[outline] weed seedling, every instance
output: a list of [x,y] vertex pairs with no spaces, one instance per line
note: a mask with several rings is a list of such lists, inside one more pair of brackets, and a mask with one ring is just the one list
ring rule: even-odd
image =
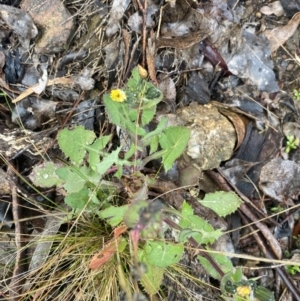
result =
[[298,137],[297,139],[294,135],[288,135],[290,136],[286,136],[287,140],[286,145],[285,152],[288,153],[292,150],[296,149],[299,145],[300,141]]
[[[108,151],[108,143],[113,140],[111,135],[96,137],[95,133],[79,126],[71,130],[66,128],[59,132],[57,138],[58,144],[68,161],[63,164],[58,164],[50,161],[34,168],[30,178],[35,185],[41,187],[58,186],[65,196],[64,201],[72,210],[73,216],[96,216],[106,229],[110,229],[107,237],[103,240],[98,252],[91,253],[90,269],[102,275],[108,269],[117,267],[118,282],[128,297],[132,292],[137,293],[138,281],[150,296],[159,293],[163,278],[168,268],[178,263],[183,255],[186,244],[191,239],[199,246],[208,246],[213,243],[223,234],[220,229],[216,230],[204,219],[194,214],[193,209],[188,203],[184,202],[180,211],[168,208],[159,199],[153,199],[150,192],[151,186],[157,180],[155,175],[145,173],[145,165],[156,158],[160,160],[166,172],[172,167],[176,159],[184,152],[190,137],[190,129],[180,126],[168,126],[167,118],[162,118],[153,130],[149,131],[149,123],[153,121],[156,111],[157,105],[163,98],[162,92],[146,79],[145,74],[140,74],[141,69],[135,68],[124,89],[115,89],[104,95],[103,100],[109,121],[126,134],[127,141],[114,146],[113,150]],[[225,216],[235,211],[242,202],[236,194],[228,192],[218,192],[214,194],[207,194],[201,204],[212,209],[220,216]],[[233,268],[231,261],[225,255],[213,254],[208,261],[203,255],[196,257],[211,276],[220,280],[220,274],[231,272]],[[120,269],[130,265],[132,269],[140,270],[140,263],[146,267],[137,280],[129,280],[128,271]],[[174,225],[178,235],[175,242],[164,239],[164,232],[169,228],[164,225]],[[171,220],[170,216],[176,216],[176,223]],[[220,265],[219,272],[214,268]],[[127,262],[121,262],[127,257]],[[121,156],[120,151],[126,154]]]
[[300,91],[296,89],[294,89],[293,92],[294,96],[297,101],[300,101]]

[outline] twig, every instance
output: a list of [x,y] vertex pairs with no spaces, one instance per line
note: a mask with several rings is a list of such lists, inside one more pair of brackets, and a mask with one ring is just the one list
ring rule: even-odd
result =
[[149,75],[151,80],[153,81],[156,86],[158,86],[158,82],[156,76],[155,60],[156,56],[156,44],[153,30],[150,34],[150,36],[148,39],[148,44],[146,50],[146,57]]
[[[254,214],[250,210],[244,202],[240,207],[245,219],[255,223],[256,227],[262,232],[260,233],[256,233],[254,236],[260,247],[265,256],[270,259],[276,259],[281,258],[281,249],[277,241],[267,227],[258,221]],[[274,267],[288,288],[295,298],[295,300],[300,301],[300,292],[287,272],[284,267],[280,266],[281,267]],[[225,181],[221,174],[222,171],[219,170],[219,174],[210,171],[208,174],[213,177],[217,184],[221,186],[224,190],[228,191],[232,190],[230,186]],[[247,203],[251,201],[245,196],[234,186],[232,186],[235,191],[243,200],[247,200]],[[265,247],[270,245],[272,249]]]
[[147,32],[147,10],[148,0],[144,0],[144,5],[142,5],[141,0],[137,0],[138,5],[140,10],[142,11],[143,17],[143,25],[142,50],[142,65],[145,69],[146,65],[146,50]]
[[239,208],[240,211],[251,220],[252,223],[258,228],[269,243],[270,246],[277,257],[279,259],[281,259],[282,255],[282,251],[280,246],[278,242],[267,226],[260,222],[259,220],[252,211],[248,208],[247,204],[251,204],[251,201],[234,186],[232,184],[232,189],[229,184],[224,181],[224,177],[226,179],[221,170],[218,170],[219,174],[212,171],[208,171],[208,175],[213,178],[220,187],[221,188],[225,191],[232,191],[234,190],[245,203],[242,203]]
[[[295,300],[300,301],[300,292],[296,286],[293,279],[292,279],[291,275],[288,274],[285,268],[285,266],[281,266],[275,265],[274,267],[276,271],[280,276],[284,283],[292,294],[294,295],[295,299]],[[255,233],[253,234],[256,240],[260,245],[262,251],[267,258],[276,260],[276,257],[272,251],[268,250],[268,248],[264,247],[268,244],[267,243],[260,233]],[[242,216],[243,221],[246,223],[248,222],[246,216]],[[251,225],[250,228],[251,230]]]
[[15,225],[15,241],[17,250],[16,255],[15,264],[10,284],[10,298],[14,301],[18,301],[22,288],[23,284],[25,283],[25,278],[21,276],[25,269],[24,262],[25,253],[24,246],[24,242],[22,238],[23,232],[23,228],[20,221],[20,207],[18,202],[17,193],[17,188],[14,181],[14,174],[12,168],[8,167],[7,175],[8,174],[11,191],[12,201],[12,212]]

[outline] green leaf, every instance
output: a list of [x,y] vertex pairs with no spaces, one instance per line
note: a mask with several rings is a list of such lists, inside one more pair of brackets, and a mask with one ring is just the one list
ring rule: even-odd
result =
[[195,224],[201,224],[195,219],[201,220],[202,226],[202,228],[198,229],[191,230],[190,228],[182,230],[179,235],[179,241],[183,242],[187,241],[189,237],[193,237],[199,244],[211,244],[223,234],[221,230],[220,229],[214,230],[212,226],[210,224],[199,217],[196,216],[194,219],[195,220]]
[[184,202],[182,206],[182,216],[179,222],[179,226],[183,229],[179,236],[180,241],[186,241],[189,237],[193,237],[199,244],[204,244],[213,243],[217,239],[224,233],[219,229],[215,230],[209,223],[209,222],[193,214],[193,210],[190,205]]
[[78,126],[71,130],[66,128],[59,132],[57,137],[59,146],[66,156],[67,157],[76,164],[80,165],[82,162],[86,152],[86,146],[91,144],[95,139],[96,137],[94,132],[87,130],[82,126]]
[[89,191],[89,198],[92,203],[96,205],[101,205],[101,203],[97,196],[96,191]]
[[73,209],[78,210],[76,209],[82,210],[85,206],[87,202],[89,199],[89,191],[86,187],[84,188],[78,192],[74,193],[70,193],[65,199],[65,203],[71,207]]
[[68,193],[79,192],[85,185],[86,181],[78,172],[77,173],[75,168],[65,167],[61,167],[63,168],[57,168],[56,173],[59,177],[65,181],[64,185],[63,186],[66,190]]
[[[190,215],[193,215],[194,212],[192,206],[190,205],[185,201],[184,201],[181,208],[182,214],[182,215],[186,217]],[[188,224],[185,224],[185,226],[184,225],[183,223],[182,226],[183,227],[186,227]]]
[[174,162],[184,151],[188,143],[190,136],[190,131],[188,128],[180,127],[169,127],[162,133],[159,142],[162,148],[162,149],[166,151],[163,155],[162,157],[162,161],[165,169],[167,171],[173,166]]
[[179,262],[182,256],[184,251],[184,245],[179,243],[175,244],[171,244],[166,242],[164,242],[147,241],[144,248],[145,252],[145,261],[149,263],[151,265],[163,268],[165,268],[173,264],[175,264]]
[[231,276],[234,282],[238,282],[242,280],[243,276],[242,268],[240,267],[235,269],[237,270],[231,274],[233,275],[231,275]]
[[150,122],[153,118],[156,112],[156,108],[155,106],[149,109],[145,109],[142,111],[142,115],[141,122],[142,126],[144,126],[150,123]]
[[138,69],[136,66],[132,71],[132,75],[130,79],[128,80],[127,85],[128,89],[130,89],[132,91],[140,90],[141,88],[141,84],[142,80],[139,74]]
[[130,146],[130,149],[126,152],[125,156],[125,160],[127,160],[131,158],[135,152],[136,147],[135,144],[132,143]]
[[[233,270],[234,268],[230,259],[224,255],[218,254],[210,254],[210,255],[213,259],[215,262],[224,273],[225,274]],[[220,280],[221,280],[221,277],[219,273],[218,273],[207,259],[199,255],[198,254],[197,258],[200,262],[209,275],[215,279]]]
[[146,85],[146,89],[147,89],[145,94],[145,98],[149,100],[154,100],[159,101],[161,100],[163,96],[161,91],[158,89],[152,84],[147,82]]
[[159,139],[158,136],[154,136],[151,140],[150,146],[150,150],[149,154],[151,155],[153,153],[157,151],[159,143]]
[[[163,117],[160,121],[156,128],[152,131],[146,134],[142,140],[143,145],[146,146],[150,144],[151,142],[151,138],[154,136],[156,136],[162,133],[165,128],[166,128],[168,120],[166,117]],[[147,142],[148,141],[150,142]]]
[[128,208],[128,205],[122,205],[124,206],[117,207],[111,206],[103,210],[98,213],[99,217],[103,219],[107,219],[107,222],[113,227],[114,227],[120,224],[123,220],[124,215]]
[[120,151],[122,147],[120,145],[120,147],[113,151],[109,154],[106,156],[102,158],[102,162],[96,164],[97,171],[99,174],[100,175],[104,175],[107,171],[113,164],[117,163],[119,158],[118,156]]
[[91,146],[87,147],[86,148],[89,154],[89,158],[88,160],[90,165],[92,169],[95,169],[95,165],[100,162],[100,153],[110,140],[111,139],[111,135],[107,136],[104,136],[100,137],[94,141],[94,142]]
[[137,112],[130,109],[130,108],[129,104],[125,103],[121,103],[115,102],[111,100],[109,95],[107,93],[103,98],[106,109],[107,114],[111,123],[115,124],[119,126],[124,130],[127,130],[132,133],[138,135],[143,136],[147,133],[146,132],[143,128],[139,127],[136,127],[136,126],[135,122],[131,121],[129,114],[131,111],[136,117]]
[[151,296],[159,292],[162,282],[165,270],[165,268],[162,268],[150,265],[146,260],[145,262],[144,254],[144,250],[139,250],[138,253],[138,257],[139,261],[144,263],[146,266],[146,273],[143,274],[141,279],[141,283],[148,294]]
[[255,300],[264,301],[274,301],[275,299],[274,292],[273,292],[266,288],[260,285],[254,290],[254,296]]
[[242,202],[242,201],[234,192],[230,192],[218,191],[218,192],[206,194],[203,200],[200,200],[200,201],[202,205],[211,209],[215,212],[221,217],[224,217],[236,211]]
[[78,168],[76,168],[76,169],[79,175],[87,181],[85,182],[89,182],[95,185],[97,185],[100,183],[101,179],[101,178],[98,173],[87,166],[82,166]]
[[50,187],[57,186],[63,183],[63,182],[58,176],[55,171],[60,167],[60,165],[47,161],[37,166],[37,165],[34,166],[32,171],[29,177],[33,184],[39,187],[49,188]]
[[128,116],[131,121],[135,123],[136,121],[139,117],[138,112],[139,112],[138,108],[134,108],[128,107]]
[[123,175],[123,166],[118,165],[118,169],[116,173],[113,175],[118,179],[120,179]]

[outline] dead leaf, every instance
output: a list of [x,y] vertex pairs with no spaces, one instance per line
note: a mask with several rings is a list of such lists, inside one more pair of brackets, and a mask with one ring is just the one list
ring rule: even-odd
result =
[[109,21],[108,22],[106,32],[107,37],[109,37],[113,35],[118,31],[120,27],[119,23],[123,16],[130,2],[130,0],[124,0],[126,1],[120,0],[114,0],[111,8]]
[[[61,78],[56,78],[48,81],[47,84],[47,86],[51,86],[57,84],[68,85],[73,84],[73,79],[71,78],[63,77],[59,77]],[[40,84],[40,83],[37,84],[29,88],[22,93],[16,98],[13,101],[12,99],[12,103],[16,103],[20,101],[33,93],[35,93],[34,89],[41,85]]]
[[266,30],[264,33],[270,42],[271,51],[275,51],[281,46],[293,35],[297,28],[299,24],[300,20],[300,12],[296,14],[295,14],[293,18],[289,21],[287,25],[278,27],[271,30]]
[[109,261],[115,253],[117,249],[117,241],[113,241],[108,244],[98,253],[94,255],[90,262],[89,267],[91,270],[95,270],[97,269]]
[[113,239],[107,243],[101,251],[94,255],[90,262],[89,267],[90,269],[95,270],[97,269],[109,261],[115,253],[117,251],[118,245],[120,241],[120,235],[127,231],[127,226],[126,228],[125,224],[114,229],[114,239]]
[[280,158],[275,158],[262,167],[260,177],[259,186],[265,194],[280,202],[289,202],[293,200],[293,199],[297,199],[300,193],[300,182],[296,180],[300,178],[300,164],[295,163],[294,161],[284,160]]
[[121,225],[123,226],[116,227],[113,232],[114,232],[114,237],[117,238],[122,234],[127,231],[127,227],[125,225]]
[[277,16],[282,16],[284,13],[283,7],[282,6],[280,2],[281,1],[275,1],[271,3],[270,2],[267,6],[263,6],[260,10],[260,12],[266,15],[270,15],[273,14]]
[[175,108],[176,104],[175,105],[176,95],[176,89],[175,84],[172,78],[163,74],[160,74],[159,77],[159,88],[162,92],[164,96],[164,100],[167,101],[168,104]]
[[75,74],[72,78],[74,84],[80,86],[80,88],[84,91],[92,90],[93,89],[95,84],[95,80],[91,77],[92,75],[92,70],[86,67],[87,68],[84,68],[80,74],[76,75]]
[[180,91],[178,96],[177,97],[178,103],[183,103],[181,104],[186,105],[193,101],[195,101],[200,104],[208,104],[210,100],[210,92],[208,84],[206,80],[205,80],[200,72],[191,72],[191,73],[188,77],[187,85]]
[[245,176],[252,167],[259,164],[255,162],[251,162],[239,159],[233,159],[229,161],[228,161],[222,169],[223,172],[226,177],[226,179],[228,179],[232,185],[235,185],[241,181],[242,181]]
[[[141,15],[139,11],[137,11],[129,17],[128,21],[128,25],[131,29],[139,34],[142,34],[143,17]],[[155,24],[155,23],[152,17],[159,9],[158,5],[154,4],[150,4],[147,8],[146,19],[146,25],[148,29],[150,29],[154,28]]]
[[179,49],[185,49],[190,47],[200,42],[206,38],[209,34],[208,32],[202,30],[198,30],[200,31],[193,32],[187,35],[179,37],[159,38],[156,41],[157,48],[169,47]]
[[156,76],[156,68],[155,66],[156,50],[155,35],[153,31],[151,31],[150,35],[150,39],[149,37],[148,40],[146,51],[146,58],[148,67],[148,71],[150,78],[156,86],[158,83]]
[[124,66],[122,76],[123,80],[124,78],[125,80],[126,76],[130,54],[131,35],[126,29],[125,29],[122,30],[122,34],[124,45]]
[[233,74],[241,78],[247,78],[251,80],[257,87],[259,91],[265,91],[270,93],[279,91],[279,87],[277,83],[275,74],[273,70],[273,62],[271,59],[271,52],[269,46],[269,41],[265,37],[261,35],[259,36],[254,33],[252,29],[247,29],[245,28],[242,32],[242,42],[240,46],[233,55],[230,54],[231,57],[227,57],[226,61],[229,71]]
[[29,14],[22,10],[11,6],[5,5],[0,5],[0,16],[7,26],[16,32],[19,38],[20,42],[25,49],[29,49],[30,39],[37,37],[38,31]]
[[47,69],[44,69],[43,72],[42,76],[39,80],[39,83],[36,85],[32,87],[32,89],[35,93],[39,95],[40,94],[44,91],[47,85],[48,76],[47,71]]
[[237,142],[234,151],[238,149],[242,143],[245,137],[246,130],[248,122],[247,122],[246,118],[230,110],[226,110],[219,108],[219,112],[225,116],[231,121],[234,126],[237,136]]

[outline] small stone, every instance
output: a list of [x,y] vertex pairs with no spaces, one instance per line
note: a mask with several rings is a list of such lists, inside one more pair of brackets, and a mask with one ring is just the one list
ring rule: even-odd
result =
[[260,19],[262,16],[261,12],[256,12],[256,17]]
[[29,14],[39,29],[39,33],[42,33],[41,38],[37,42],[35,48],[35,52],[45,54],[56,53],[66,49],[68,42],[69,38],[74,27],[74,19],[66,8],[60,0],[45,0],[41,2],[40,0],[23,0],[21,4],[21,8]]
[[295,65],[292,63],[288,64],[288,65],[286,69],[286,71],[292,71],[294,69]]
[[185,153],[181,157],[178,162],[179,168],[185,168],[192,165],[196,166],[200,170],[207,170],[219,167],[221,162],[227,160],[232,156],[236,141],[236,132],[232,123],[215,108],[210,105],[200,105],[196,103],[193,103],[188,107],[181,108],[176,112],[179,119],[183,120],[184,126],[190,128],[191,132],[190,139]]

